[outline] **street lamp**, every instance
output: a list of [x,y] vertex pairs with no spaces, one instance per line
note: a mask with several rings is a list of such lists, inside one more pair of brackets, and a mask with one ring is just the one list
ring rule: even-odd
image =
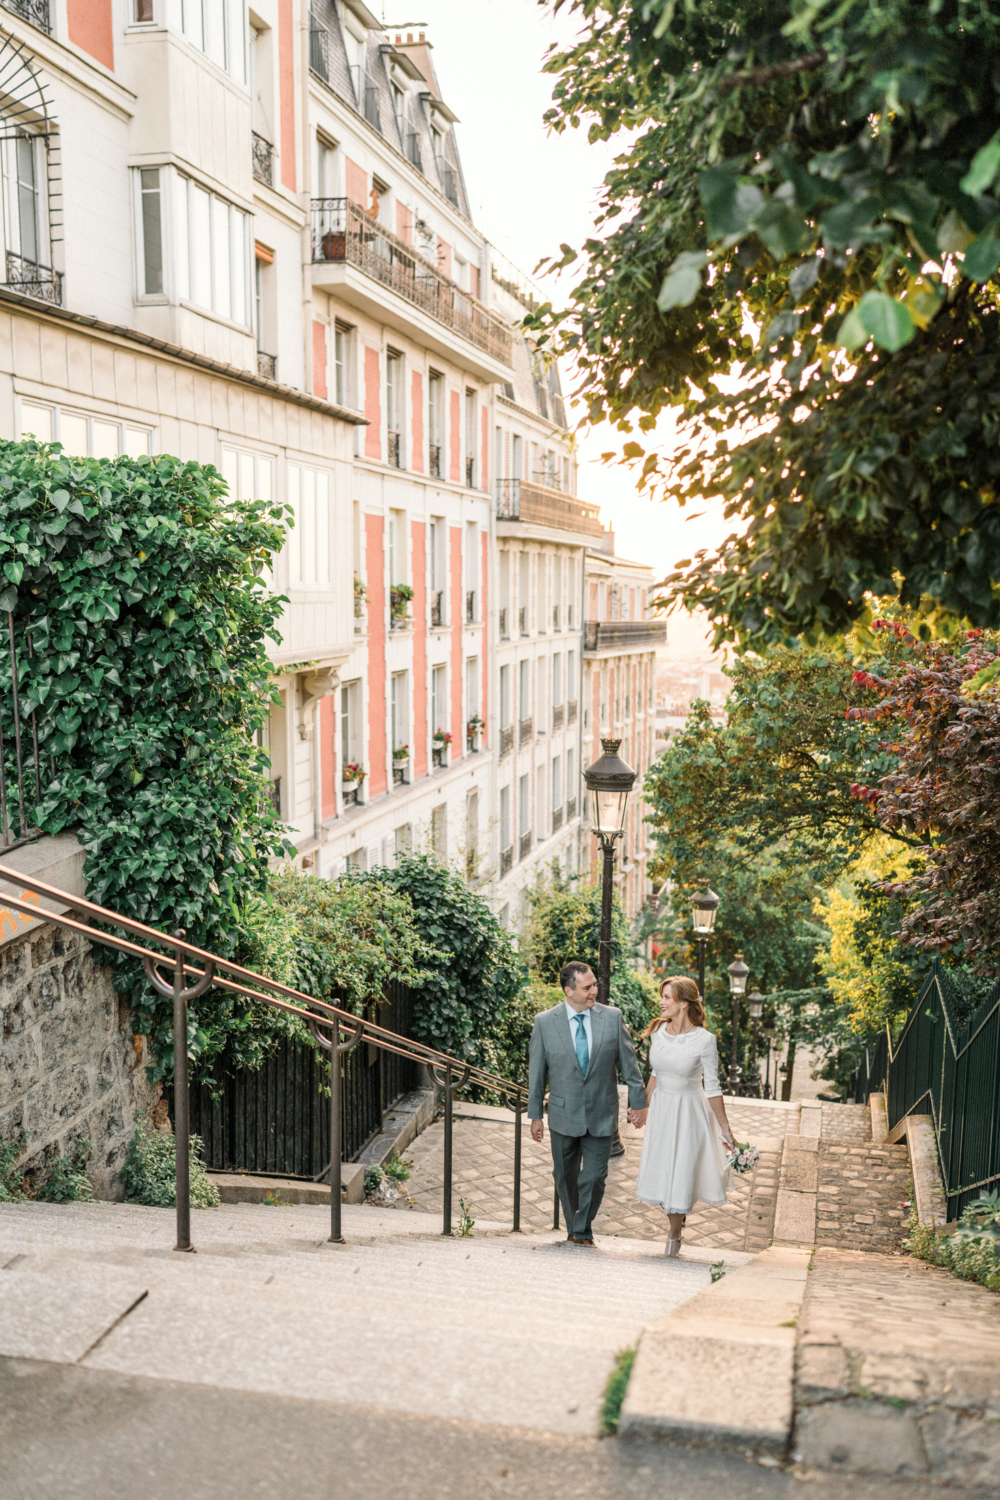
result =
[[706,884],[704,891],[692,898],[694,933],[699,946],[698,963],[698,985],[700,998],[704,999],[705,957],[707,940],[713,933],[720,898]]
[[[772,1090],[770,1068],[772,1051],[776,1027],[774,1014],[772,1010],[766,1018],[762,1030],[766,1045],[766,1069],[764,1091],[764,1098],[772,1098]],[[774,1092],[776,1097],[777,1088],[775,1083]]]
[[601,739],[603,755],[583,773],[593,820],[593,830],[600,842],[603,858],[602,899],[598,973],[598,1002],[605,1004],[609,1003],[611,954],[611,930],[615,844],[618,839],[623,838],[627,804],[637,773],[619,757],[620,739]]
[[733,999],[732,1022],[732,1052],[729,1083],[729,1093],[734,1096],[740,1094],[738,1054],[739,1028],[739,1011],[740,1001],[745,993],[749,970],[743,961],[741,951],[733,963],[728,966],[729,983]]
[[760,992],[755,990],[748,996],[748,1003],[752,1026],[750,1074],[748,1080],[748,1092],[751,1097],[761,1097],[761,1088],[757,1065],[757,1030],[758,1024],[763,1014],[764,998]]

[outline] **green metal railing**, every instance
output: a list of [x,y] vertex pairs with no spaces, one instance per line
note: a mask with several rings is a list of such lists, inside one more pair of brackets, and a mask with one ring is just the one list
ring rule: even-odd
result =
[[887,1030],[864,1055],[855,1078],[855,1100],[865,1102],[871,1093],[885,1089],[890,1132],[910,1114],[930,1114],[933,1120],[950,1222],[982,1191],[1000,1187],[1000,979],[993,984],[965,1022],[959,1023],[947,970],[936,960],[896,1042]]

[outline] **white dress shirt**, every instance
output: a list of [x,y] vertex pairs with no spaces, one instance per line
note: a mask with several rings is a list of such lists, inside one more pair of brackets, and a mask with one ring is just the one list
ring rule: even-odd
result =
[[588,1008],[581,1012],[574,1009],[569,1002],[565,1001],[565,1007],[569,1021],[572,1045],[575,1053],[576,1047],[576,1040],[579,1028],[577,1024],[577,1018],[582,1014],[584,1022],[584,1031],[587,1043],[588,1063],[592,1050],[592,1023],[591,1014],[592,1008]]

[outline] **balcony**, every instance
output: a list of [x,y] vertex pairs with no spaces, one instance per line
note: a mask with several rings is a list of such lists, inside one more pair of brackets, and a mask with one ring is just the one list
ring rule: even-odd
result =
[[532,831],[529,830],[521,834],[519,844],[519,859],[523,860],[530,852],[532,847]]
[[521,606],[518,611],[518,615],[519,633],[523,636],[528,634],[528,611],[526,606]]
[[431,594],[431,626],[434,628],[441,628],[444,624],[444,591],[436,591]]
[[666,620],[644,620],[632,621],[584,621],[584,650],[590,652],[610,650],[629,651],[655,650],[657,646],[666,643]]
[[437,155],[436,162],[442,192],[454,206],[458,208],[458,190],[457,175],[453,166],[443,156]]
[[475,590],[468,590],[466,593],[466,610],[465,612],[466,624],[474,624],[476,621],[476,594]]
[[418,134],[412,126],[404,125],[400,128],[404,144],[404,154],[409,162],[419,171],[423,171],[420,141]]
[[561,806],[552,810],[552,833],[554,834],[562,827],[563,821],[563,809]]
[[564,718],[564,705],[556,705],[553,709],[553,731],[563,728]]
[[508,639],[508,612],[507,608],[502,608],[499,612],[499,634],[501,639]]
[[530,741],[534,738],[533,717],[522,717],[519,722],[519,745],[522,745]]
[[552,611],[552,627],[554,631],[559,631],[561,628],[560,617],[560,605],[554,605]]
[[587,535],[604,538],[607,534],[600,521],[599,507],[588,504],[553,487],[544,486],[519,479],[497,481],[497,519],[540,525]]
[[62,277],[60,273],[7,250],[6,255],[6,269],[7,277],[4,288],[57,305],[62,305]]
[[440,444],[433,442],[429,444],[429,469],[430,477],[438,479],[442,478],[441,465],[442,448]]
[[568,823],[577,816],[577,800],[575,796],[568,799],[566,809],[566,819]]
[[578,710],[578,705],[576,700],[571,700],[567,706],[567,723],[572,724],[576,722]]
[[500,756],[502,757],[507,754],[512,750],[514,742],[514,729],[513,724],[500,729]]
[[513,862],[513,847],[512,845],[501,851],[500,862],[500,876],[502,878],[510,872]]
[[401,468],[401,447],[400,432],[388,431],[387,435],[388,445],[387,459],[390,466],[397,468]]
[[252,132],[252,167],[254,179],[270,187],[273,180],[273,144],[256,132]]
[[[312,199],[312,255],[314,265],[337,263],[355,267],[500,363],[509,366],[512,358],[512,335],[505,324],[358,205],[346,198]],[[436,475],[440,478],[440,444],[438,450]]]
[[257,350],[257,373],[259,377],[271,380],[276,380],[276,355]]
[[50,7],[50,0],[1,0],[4,8],[35,26],[51,36],[52,30]]
[[467,456],[465,462],[465,483],[466,487],[471,489],[475,487],[475,461],[473,457]]

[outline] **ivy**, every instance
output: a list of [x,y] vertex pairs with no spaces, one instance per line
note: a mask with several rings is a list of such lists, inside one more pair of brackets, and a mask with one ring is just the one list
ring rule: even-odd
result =
[[[13,612],[21,719],[36,714],[42,774],[39,788],[28,766],[27,790],[38,826],[51,835],[73,828],[85,849],[84,874],[92,900],[163,930],[184,928],[193,941],[227,957],[240,957],[242,911],[266,885],[269,858],[288,848],[262,790],[267,758],[255,742],[272,700],[268,652],[284,601],[268,591],[263,575],[283,541],[282,510],[260,502],[236,502],[214,468],[166,456],[104,460],[70,457],[54,445],[0,442],[0,609]],[[189,1048],[202,1075],[230,1040],[242,1063],[260,1061],[276,1023],[264,1008],[213,992],[192,1011]],[[105,949],[115,988],[135,1010],[134,1029],[150,1038],[153,1081],[170,1076],[173,1038],[170,1001],[151,992],[138,960]],[[8,654],[0,651],[0,711],[8,757],[13,743],[11,675]]]

